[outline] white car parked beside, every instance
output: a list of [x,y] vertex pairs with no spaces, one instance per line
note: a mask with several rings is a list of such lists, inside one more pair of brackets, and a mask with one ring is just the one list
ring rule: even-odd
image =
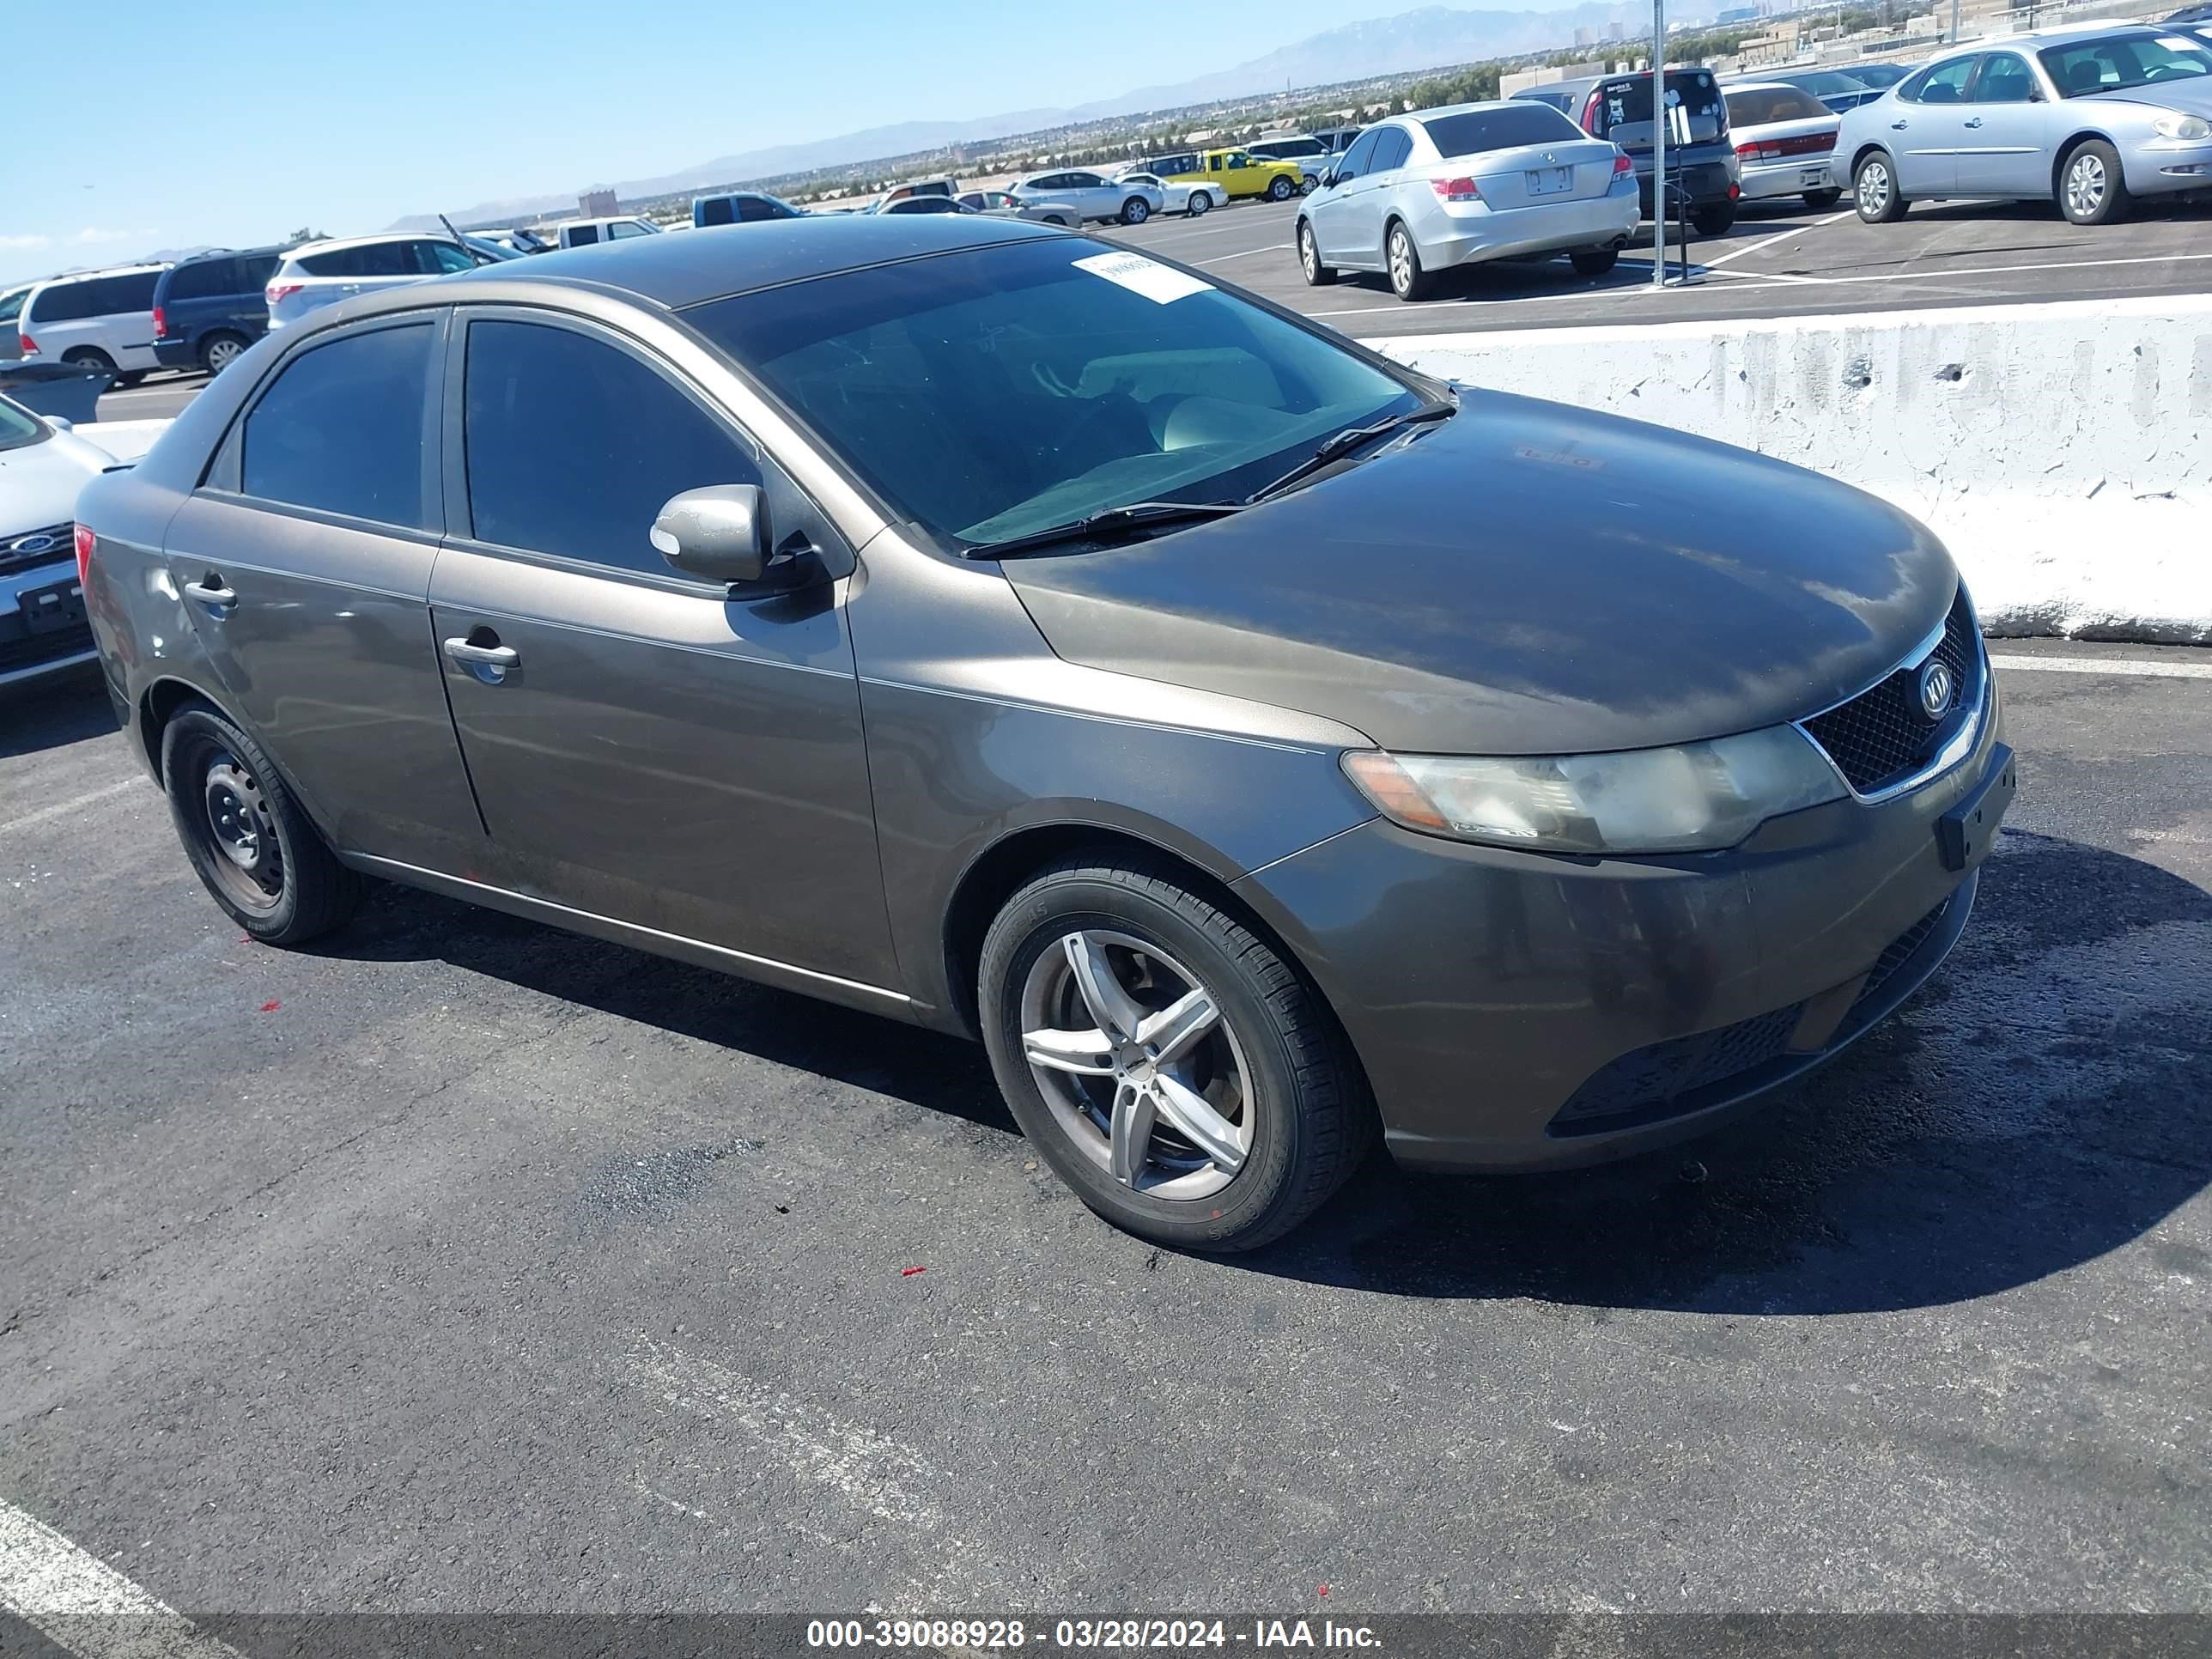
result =
[[1158,190],[1164,202],[1161,211],[1200,216],[1219,204],[1218,191],[1204,182],[1172,181],[1145,168],[1127,168],[1116,174],[1117,180]]
[[563,221],[545,228],[560,248],[567,249],[660,233],[660,227],[635,215]]
[[74,543],[76,501],[86,482],[119,465],[136,462],[170,423],[167,420],[103,422],[73,430],[69,422],[42,416],[0,397],[0,687],[11,687],[79,667],[97,659],[82,593],[82,572]]
[[307,243],[291,250],[266,283],[264,294],[271,331],[289,325],[315,310],[360,294],[404,285],[519,256],[507,247],[475,238],[460,243],[449,237],[409,232]]
[[41,283],[31,290],[15,320],[23,361],[78,364],[113,373],[121,385],[133,385],[160,363],[154,349],[153,300],[155,286],[167,264],[147,264],[103,271],[75,273]]
[[1012,183],[1007,193],[1022,204],[1058,204],[1073,209],[1081,222],[1097,220],[1136,224],[1164,210],[1166,198],[1158,186],[1123,182],[1086,169],[1064,169],[1033,174]]
[[1800,196],[1815,210],[1833,207],[1843,193],[1829,179],[1830,160],[1843,119],[1811,93],[1791,84],[1755,81],[1723,82],[1731,138],[1740,166],[1741,200],[1747,202]]

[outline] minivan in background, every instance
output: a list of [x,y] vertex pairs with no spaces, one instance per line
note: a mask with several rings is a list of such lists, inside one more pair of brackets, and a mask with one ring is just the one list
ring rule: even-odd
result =
[[280,329],[322,307],[351,297],[520,257],[511,249],[484,240],[411,233],[384,234],[304,244],[285,254],[264,289],[270,330]]
[[0,362],[17,361],[21,354],[17,325],[22,307],[35,284],[19,284],[14,288],[0,290]]
[[[1670,105],[1680,108],[1682,120],[1668,133],[1667,159],[1669,175],[1687,195],[1690,221],[1702,236],[1723,235],[1735,223],[1740,191],[1739,162],[1731,142],[1726,103],[1712,72],[1700,68],[1668,70],[1665,81]],[[1653,121],[1650,72],[1570,79],[1522,89],[1512,98],[1551,104],[1594,137],[1607,139],[1626,152],[1634,164],[1644,218],[1653,214]],[[1676,204],[1669,203],[1669,218],[1675,216]]]
[[744,222],[757,222],[805,217],[800,210],[763,192],[726,192],[696,198],[692,204],[692,226],[702,228]]
[[30,292],[16,322],[22,360],[73,364],[111,372],[121,386],[135,385],[160,363],[154,349],[153,302],[155,287],[167,265],[149,264],[106,271],[76,273],[41,283]]
[[185,259],[161,275],[153,295],[153,349],[161,367],[180,369],[198,368],[217,374],[267,331],[270,314],[264,289],[287,251],[280,246],[246,251],[222,250]]

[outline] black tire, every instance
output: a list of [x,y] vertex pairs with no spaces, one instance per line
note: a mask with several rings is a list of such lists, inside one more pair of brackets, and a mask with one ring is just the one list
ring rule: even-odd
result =
[[1278,203],[1290,199],[1291,196],[1297,193],[1297,187],[1292,185],[1288,178],[1279,174],[1271,180],[1267,193],[1270,200]]
[[[292,797],[267,755],[252,738],[211,708],[204,704],[184,707],[169,720],[161,735],[161,772],[175,826],[192,866],[220,907],[246,933],[264,943],[283,946],[307,941],[340,925],[354,913],[366,889],[362,878],[340,863]],[[252,864],[222,850],[225,842],[238,846],[240,837],[218,828],[218,818],[225,814],[254,840]]]
[[1201,216],[1211,210],[1212,204],[1211,192],[1201,189],[1193,191],[1187,199],[1186,216],[1192,217]]
[[1838,188],[1826,188],[1805,192],[1803,198],[1808,207],[1816,211],[1825,211],[1833,208],[1841,198],[1844,192]]
[[1297,230],[1297,245],[1301,267],[1308,286],[1319,287],[1333,284],[1337,279],[1337,270],[1321,264],[1317,246],[1310,222],[1301,219]]
[[2055,173],[2057,204],[2069,223],[2091,227],[2116,222],[2125,216],[2131,203],[2120,159],[2114,147],[2102,140],[2088,139],[2075,146],[2062,158]]
[[1401,301],[1413,302],[1425,298],[1434,289],[1433,276],[1421,266],[1418,246],[1402,222],[1392,221],[1385,228],[1386,273],[1393,291]]
[[[1100,1216],[1134,1235],[1179,1248],[1230,1252],[1256,1248],[1284,1235],[1327,1200],[1356,1168],[1370,1144],[1375,1118],[1364,1078],[1334,1017],[1298,974],[1243,921],[1191,889],[1170,868],[1127,867],[1074,858],[1042,872],[1008,901],[986,936],[980,961],[979,998],[983,1034],[997,1079],[1023,1131],[1065,1182]],[[1204,1041],[1231,1042],[1236,1079],[1250,1085],[1234,1109],[1249,1143],[1226,1184],[1192,1197],[1161,1198],[1116,1178],[1101,1156],[1097,1126],[1048,1101],[1024,1051],[1024,1000],[1064,966],[1063,943],[1072,933],[1103,931],[1157,953],[1159,981],[1200,984],[1220,1013],[1219,1035]],[[1146,1144],[1171,1154],[1179,1143],[1172,1125]],[[1196,1176],[1218,1181],[1215,1165],[1199,1157]],[[1089,1079],[1113,1092],[1123,1085],[1118,1078]],[[1144,1165],[1164,1179],[1178,1164]]]
[[1893,223],[1903,217],[1910,204],[1898,187],[1894,163],[1886,152],[1876,150],[1862,158],[1853,170],[1853,195],[1857,215],[1865,223]]
[[116,374],[116,364],[105,352],[96,348],[79,347],[64,352],[62,361],[64,364],[101,370],[112,375]]
[[211,376],[219,374],[247,349],[250,343],[242,336],[232,331],[218,330],[211,332],[201,342],[198,354],[201,367]]
[[1120,222],[1125,225],[1133,226],[1144,223],[1150,216],[1149,205],[1142,198],[1132,196],[1124,202],[1120,215]]
[[1606,276],[1615,268],[1618,259],[1618,249],[1609,248],[1577,250],[1570,253],[1569,257],[1573,269],[1578,275],[1593,277]]
[[1737,210],[1735,203],[1719,203],[1692,208],[1690,215],[1691,223],[1700,235],[1710,238],[1727,234],[1736,221]]
[[1073,228],[1072,222],[1067,218],[1049,214],[1042,222],[1062,228]]

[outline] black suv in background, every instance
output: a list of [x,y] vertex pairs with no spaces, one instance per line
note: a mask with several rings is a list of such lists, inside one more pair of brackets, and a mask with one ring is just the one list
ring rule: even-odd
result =
[[269,314],[264,289],[288,249],[275,246],[244,251],[220,250],[182,260],[161,274],[153,300],[154,352],[161,366],[174,368],[200,368],[216,374],[268,331]]
[[[1740,194],[1739,164],[1730,141],[1726,105],[1719,85],[1709,70],[1668,70],[1665,80],[1671,106],[1679,106],[1684,119],[1668,131],[1667,153],[1669,181],[1687,196],[1690,221],[1703,236],[1721,236],[1734,225]],[[1650,72],[1566,79],[1524,88],[1511,94],[1516,99],[1545,102],[1562,111],[1594,137],[1609,140],[1626,152],[1634,162],[1645,218],[1653,216],[1653,126]]]

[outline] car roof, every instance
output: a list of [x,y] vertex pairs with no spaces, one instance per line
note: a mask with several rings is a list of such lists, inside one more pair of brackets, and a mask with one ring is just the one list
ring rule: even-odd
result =
[[289,253],[294,257],[402,240],[451,240],[442,231],[413,230],[389,232],[345,238],[334,238],[301,243],[291,248]]
[[642,237],[534,256],[525,264],[505,263],[440,280],[452,285],[474,283],[574,283],[617,290],[671,309],[837,272],[1006,242],[1036,240],[1065,234],[1052,227],[958,213],[834,215],[696,230],[687,235]]
[[236,258],[289,252],[293,244],[270,244],[253,247],[209,249],[184,258],[175,262],[175,268],[210,260]]
[[1413,121],[1425,121],[1433,118],[1465,113],[1510,109],[1514,101],[1524,101],[1515,98],[1470,101],[1413,111],[1377,122],[1377,125]]
[[28,286],[42,288],[126,275],[165,271],[172,268],[167,262],[144,262],[137,264],[69,272],[39,280]]

